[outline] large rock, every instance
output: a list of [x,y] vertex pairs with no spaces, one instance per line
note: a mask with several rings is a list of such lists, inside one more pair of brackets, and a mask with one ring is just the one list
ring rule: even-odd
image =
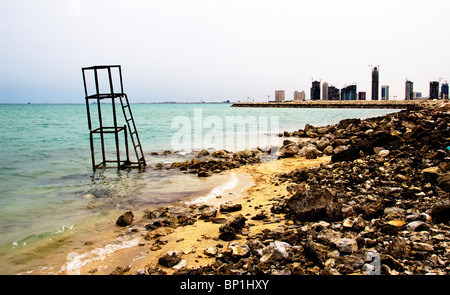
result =
[[311,189],[298,192],[287,201],[288,207],[298,220],[303,221],[328,220],[335,220],[340,217],[340,211],[336,202],[334,202],[334,197],[328,189],[317,188],[319,189]]
[[272,242],[262,250],[263,255],[262,256],[260,260],[260,261],[264,263],[266,262],[271,263],[282,260],[286,260],[289,259],[290,251],[292,247],[291,245],[285,242],[277,241],[273,242]]
[[233,212],[242,210],[242,205],[239,203],[232,203],[226,202],[228,203],[221,204],[220,207],[220,211],[223,212]]
[[128,211],[126,212],[120,216],[119,217],[116,222],[117,225],[122,227],[130,225],[132,223],[134,216],[135,215],[131,212],[133,211]]
[[170,252],[165,255],[159,258],[158,262],[159,264],[168,268],[171,268],[176,265],[181,261],[181,257],[179,257],[177,252]]
[[438,186],[442,189],[448,191],[450,191],[450,172],[448,172],[446,173],[441,175],[437,178]]
[[245,225],[245,221],[247,220],[244,216],[240,214],[240,215],[222,225],[218,230],[222,233],[219,235],[219,239],[226,241],[231,241],[235,239],[236,238],[236,234],[240,232],[241,230]]
[[289,145],[280,147],[279,154],[279,158],[287,158],[295,156],[299,153],[300,149],[298,145],[296,144],[291,144]]
[[331,141],[327,138],[325,137],[321,137],[316,143],[317,148],[322,151],[329,145],[330,145]]
[[443,201],[436,205],[432,208],[431,216],[432,216],[436,223],[444,223],[450,221],[450,201]]
[[322,155],[322,152],[318,150],[316,146],[311,144],[304,146],[298,153],[298,155],[306,157],[308,159],[314,159]]

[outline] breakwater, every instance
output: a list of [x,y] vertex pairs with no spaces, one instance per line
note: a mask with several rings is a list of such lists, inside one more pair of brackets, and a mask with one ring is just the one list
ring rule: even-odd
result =
[[364,108],[387,109],[420,109],[424,105],[433,104],[437,101],[417,100],[386,101],[373,101],[306,101],[284,102],[279,102],[263,103],[259,102],[247,103],[238,102],[233,104],[232,107],[247,107],[270,108]]

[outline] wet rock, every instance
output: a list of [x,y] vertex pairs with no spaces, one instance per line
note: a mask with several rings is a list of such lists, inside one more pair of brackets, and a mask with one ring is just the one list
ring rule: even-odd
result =
[[199,152],[196,157],[199,158],[209,155],[211,154],[206,150],[203,150]]
[[133,221],[134,215],[132,212],[133,211],[128,211],[126,212],[120,216],[119,217],[116,222],[117,225],[123,227],[130,225],[131,225],[132,221]]
[[201,171],[196,175],[199,177],[210,177],[212,174],[210,172],[206,171]]
[[306,190],[298,192],[287,201],[287,204],[290,210],[295,216],[298,220],[302,221],[327,220],[334,220],[338,217],[337,214],[341,212],[336,202],[334,202],[334,196],[326,189],[319,188],[312,190]]
[[177,252],[170,252],[165,255],[161,257],[158,259],[158,263],[163,266],[169,268],[171,268],[176,265],[181,261],[181,256],[180,258]]
[[223,150],[218,150],[220,151],[216,151],[211,154],[211,156],[218,158],[228,159],[232,158],[232,156],[230,152]]

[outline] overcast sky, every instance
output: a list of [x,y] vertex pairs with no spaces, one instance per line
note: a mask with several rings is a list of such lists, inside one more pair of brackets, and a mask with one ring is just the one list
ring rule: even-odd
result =
[[105,64],[122,64],[125,91],[133,102],[155,101],[246,100],[248,96],[257,101],[266,101],[269,94],[274,99],[274,90],[285,89],[287,99],[291,99],[295,90],[304,90],[309,99],[312,78],[320,79],[340,88],[347,84],[357,83],[358,91],[366,91],[370,97],[371,70],[369,65],[380,65],[380,85],[389,85],[391,97],[404,98],[405,77],[414,82],[414,90],[427,96],[429,92],[429,81],[441,78],[450,80],[450,46],[449,33],[450,1],[446,0],[389,0],[373,1],[351,0],[292,1],[198,0],[124,1],[66,0],[40,1],[0,0],[0,102],[84,102],[81,67]]

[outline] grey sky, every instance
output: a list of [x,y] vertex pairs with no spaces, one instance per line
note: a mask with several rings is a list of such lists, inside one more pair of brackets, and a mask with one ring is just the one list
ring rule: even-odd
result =
[[380,84],[390,85],[390,97],[404,98],[405,77],[414,82],[414,90],[429,95],[429,81],[441,78],[450,80],[450,49],[449,32],[450,0],[365,1],[357,0],[286,1],[203,0],[125,1],[65,0],[43,1],[0,1],[0,102],[83,102],[84,96],[80,67],[103,64],[122,64],[125,91],[132,101],[182,101],[245,100],[248,96],[258,101],[265,101],[270,94],[273,100],[275,90],[286,89],[286,98],[291,99],[295,90],[305,90],[308,99],[312,76],[339,87],[356,82],[360,91],[366,91],[370,97],[370,64],[381,65]]

